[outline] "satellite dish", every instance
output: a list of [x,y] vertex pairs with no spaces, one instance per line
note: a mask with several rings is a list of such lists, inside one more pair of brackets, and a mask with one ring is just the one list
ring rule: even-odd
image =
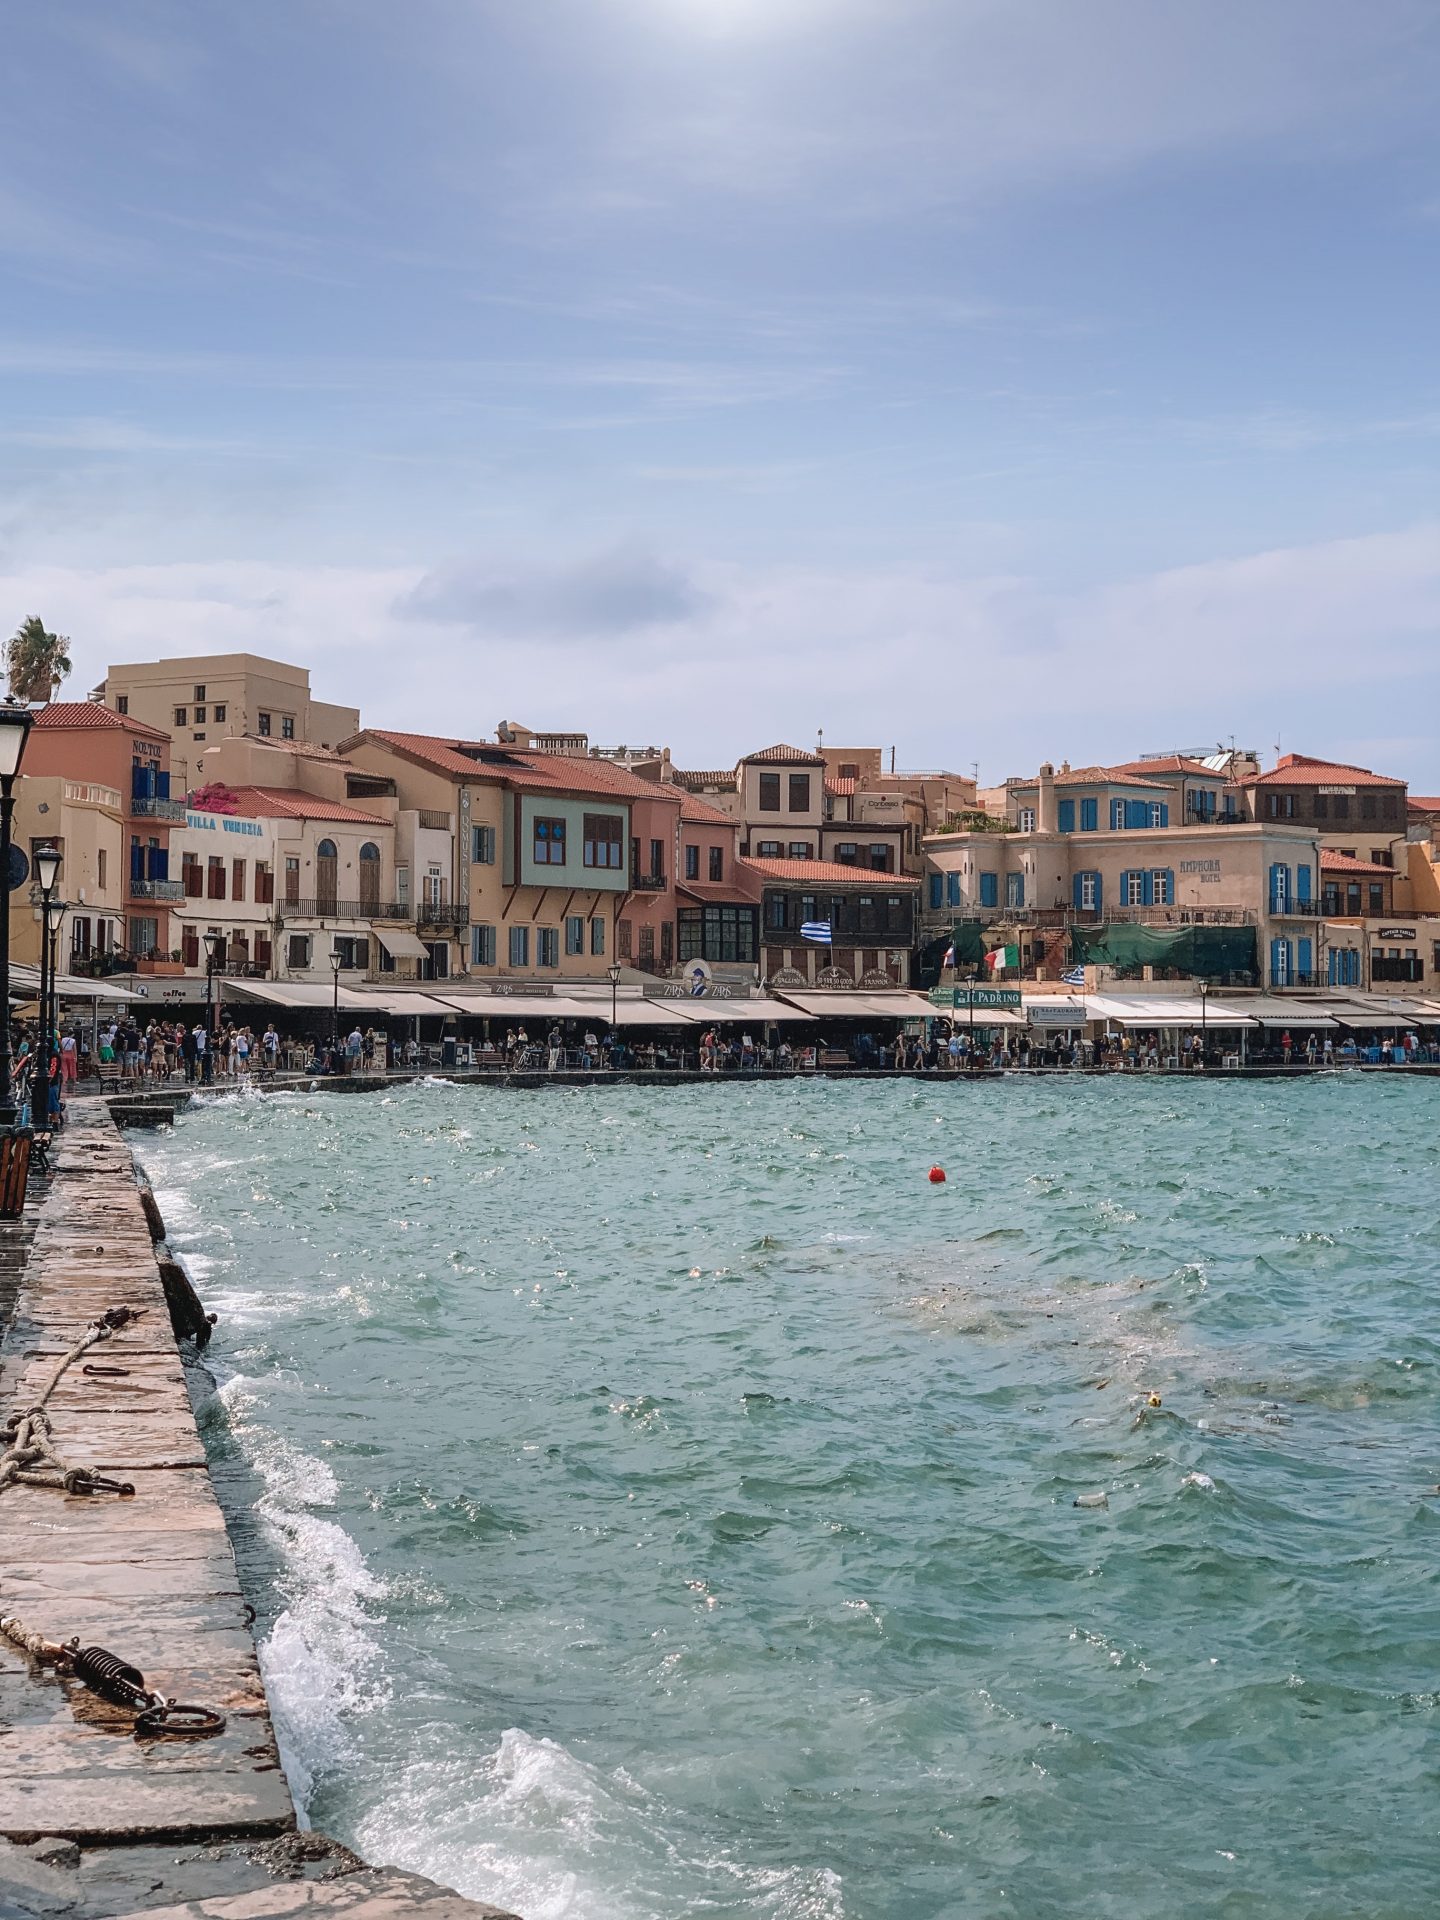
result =
[[30,874],[30,863],[28,857],[20,847],[12,843],[9,854],[8,891],[13,892],[25,884]]

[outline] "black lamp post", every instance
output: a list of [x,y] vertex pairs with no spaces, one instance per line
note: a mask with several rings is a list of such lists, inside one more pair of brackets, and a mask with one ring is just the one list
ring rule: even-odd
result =
[[33,719],[30,709],[9,699],[0,704],[0,872],[4,873],[6,893],[3,912],[0,916],[0,1130],[13,1129],[16,1117],[12,1079],[10,993],[10,925],[9,896],[14,796],[14,786]]
[[1198,984],[1202,1010],[1202,1026],[1201,1067],[1205,1066],[1208,1054],[1208,997],[1209,983],[1203,980]]
[[216,956],[221,937],[216,931],[208,931],[202,936],[205,953],[206,969],[206,1017],[205,1024],[206,1042],[202,1068],[202,1081],[206,1084],[213,1082],[214,1068],[215,1025],[212,1015],[212,998]]
[[51,999],[54,983],[53,952],[50,936],[51,917],[62,860],[61,852],[51,844],[35,850],[33,866],[41,897],[41,928],[38,1017],[41,1056],[47,1072],[50,1064],[53,1034],[56,1023],[51,1014]]
[[68,906],[59,898],[48,901],[45,916],[45,944],[48,950],[49,1010],[45,1032],[46,1070],[52,1090],[49,1101],[57,1113],[60,1087],[59,1066],[60,1040],[58,1030],[58,959],[59,937]]
[[622,970],[619,962],[613,962],[606,968],[612,991],[612,1012],[611,1029],[612,1051],[617,1034],[618,986]]
[[343,956],[339,950],[332,948],[329,958],[333,976],[332,1037],[332,1048],[338,1056],[339,1044],[339,1009],[338,1005],[339,979]]

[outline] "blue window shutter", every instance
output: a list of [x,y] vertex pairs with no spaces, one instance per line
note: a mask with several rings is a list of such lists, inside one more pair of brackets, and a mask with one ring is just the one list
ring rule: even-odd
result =
[[981,872],[980,877],[980,903],[982,907],[995,907],[998,903],[998,878],[995,872]]
[[1173,870],[1164,870],[1164,903],[1173,905],[1176,899],[1175,883]]
[[1332,948],[1327,955],[1327,981],[1330,986],[1337,985],[1336,972],[1337,953]]
[[946,905],[958,906],[961,902],[960,876],[958,872],[952,871],[946,875]]
[[1169,809],[1168,802],[1162,802],[1160,810],[1160,823],[1162,827],[1168,827],[1169,823]]
[[1120,876],[1120,896],[1119,905],[1124,906],[1130,905],[1130,892],[1131,870],[1123,870]]
[[1269,885],[1269,896],[1270,912],[1277,912],[1279,905],[1279,876],[1282,870],[1278,864],[1272,864],[1270,868]]
[[1098,817],[1098,801],[1093,797],[1081,799],[1080,806],[1080,826],[1082,831],[1097,831]]
[[1152,906],[1154,902],[1154,876],[1150,870],[1144,870],[1142,877],[1142,903],[1146,906]]
[[1096,910],[1102,909],[1103,903],[1103,877],[1098,871],[1094,873],[1094,903]]
[[171,777],[169,771],[160,771],[157,775],[157,797],[163,799],[170,799],[170,781]]
[[1282,943],[1279,939],[1271,939],[1271,964],[1270,968],[1272,985],[1278,984],[1280,979],[1280,951]]
[[1310,938],[1302,937],[1297,942],[1297,972],[1302,976],[1308,978],[1313,972],[1313,943]]
[[1077,872],[1072,878],[1072,905],[1074,909],[1080,910],[1082,906],[1082,885],[1083,875]]
[[1073,799],[1063,799],[1059,801],[1057,810],[1058,830],[1062,833],[1073,833],[1075,826],[1075,804]]
[[1309,903],[1312,897],[1312,867],[1308,863],[1298,865],[1296,871],[1296,900],[1301,903]]
[[936,870],[929,875],[929,904],[932,909],[939,909],[943,903],[943,875]]

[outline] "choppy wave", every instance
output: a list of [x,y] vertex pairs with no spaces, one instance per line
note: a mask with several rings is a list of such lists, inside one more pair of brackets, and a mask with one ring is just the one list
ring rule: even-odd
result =
[[[364,1849],[538,1920],[917,1920],[1008,1910],[1043,1920],[1155,1910],[1179,1920],[1350,1908],[1416,1920],[1431,1907],[1440,1460],[1440,1338],[1430,1310],[1429,1088],[1316,1081],[1293,1087],[826,1086],[527,1094],[423,1084],[370,1100],[303,1093],[213,1101],[141,1145],[175,1241],[221,1315],[214,1445],[236,1448],[259,1498],[236,1507],[237,1554],[261,1615],[262,1659],[290,1780],[315,1821]],[[938,1128],[959,1138],[940,1199],[925,1181]],[[1379,1139],[1358,1195],[1333,1172]]]

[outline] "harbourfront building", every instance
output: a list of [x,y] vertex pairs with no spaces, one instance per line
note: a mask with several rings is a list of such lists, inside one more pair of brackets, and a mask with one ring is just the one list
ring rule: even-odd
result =
[[761,964],[763,978],[773,987],[904,987],[910,985],[920,883],[917,876],[860,872],[848,866],[820,860],[753,858],[750,863],[762,883]]
[[[171,793],[170,736],[138,720],[90,702],[54,702],[37,710],[26,750],[19,797],[23,820],[35,819],[31,840],[65,840],[65,787],[68,782],[71,827],[81,833],[86,851],[66,849],[60,884],[62,895],[79,910],[69,917],[68,949],[93,952],[101,947],[137,972],[162,974],[181,970],[171,916],[182,891],[169,866],[172,828],[185,819],[184,801]],[[56,780],[62,818],[58,836],[38,809],[55,801],[41,798],[31,782]],[[95,906],[78,897],[93,882]],[[117,816],[120,832],[118,849],[108,824]]]
[[1282,987],[1313,982],[1321,971],[1319,849],[1315,834],[1299,824],[1259,822],[1224,813],[1222,777],[1209,785],[1190,769],[1141,776],[1115,767],[1053,768],[1047,763],[1033,780],[1008,784],[1008,817],[977,829],[928,836],[924,929],[933,943],[955,939],[958,964],[976,965],[996,946],[1006,951],[1005,973],[1051,979],[1076,962],[1131,971],[1151,967]]
[[246,652],[220,655],[184,657],[110,666],[105,680],[93,693],[90,700],[170,735],[176,779],[192,785],[201,750],[223,739],[243,736],[328,746],[359,729],[359,709],[316,700],[311,695],[308,669]]

